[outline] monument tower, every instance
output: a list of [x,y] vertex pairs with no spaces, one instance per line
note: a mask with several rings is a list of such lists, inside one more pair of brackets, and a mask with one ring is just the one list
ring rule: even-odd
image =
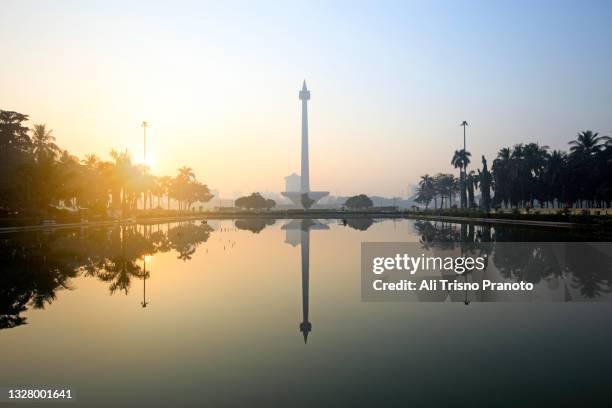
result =
[[299,98],[302,102],[301,144],[301,192],[306,193],[310,191],[309,180],[309,159],[308,136],[308,109],[307,104],[310,99],[310,93],[307,89],[305,80],[304,79],[302,89],[299,93]]
[[298,95],[302,103],[301,139],[301,176],[300,191],[296,192],[286,191],[281,193],[285,196],[289,198],[294,204],[302,206],[304,209],[308,209],[319,200],[329,194],[328,192],[314,191],[310,191],[309,174],[309,149],[308,126],[308,102],[310,99],[310,92],[307,87],[304,79],[302,88]]

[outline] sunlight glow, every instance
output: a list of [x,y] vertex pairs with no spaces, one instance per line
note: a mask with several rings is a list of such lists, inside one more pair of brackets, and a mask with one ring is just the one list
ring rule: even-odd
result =
[[151,171],[155,169],[155,164],[156,162],[152,155],[148,154],[146,159],[144,163],[149,169]]

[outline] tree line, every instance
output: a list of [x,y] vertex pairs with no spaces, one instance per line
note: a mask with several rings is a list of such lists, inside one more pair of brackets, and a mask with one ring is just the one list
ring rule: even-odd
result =
[[91,153],[82,160],[57,145],[52,132],[45,124],[35,124],[31,129],[24,124],[29,120],[29,116],[17,112],[0,110],[0,211],[6,214],[26,214],[34,216],[46,216],[52,208],[88,209],[92,214],[104,215],[109,210],[126,215],[137,208],[139,201],[142,208],[170,208],[172,199],[178,203],[179,210],[191,210],[193,203],[210,201],[213,197],[206,185],[197,180],[193,170],[188,167],[180,168],[175,176],[154,176],[146,165],[133,163],[128,152],[111,150],[111,160],[103,160]]
[[[577,138],[568,143],[570,151],[552,150],[547,146],[542,146],[537,143],[522,143],[500,149],[489,172],[486,159],[482,155],[482,168],[467,172],[471,154],[463,150],[455,150],[450,163],[460,170],[460,178],[450,174],[440,173],[434,176],[425,175],[421,177],[415,200],[428,208],[433,200],[434,208],[458,206],[453,200],[457,194],[460,198],[459,203],[460,208],[480,208],[486,210],[492,208],[531,208],[538,206],[545,208],[609,208],[612,203],[612,142],[610,137],[589,130],[578,133]],[[480,200],[476,203],[475,190],[480,189]]]

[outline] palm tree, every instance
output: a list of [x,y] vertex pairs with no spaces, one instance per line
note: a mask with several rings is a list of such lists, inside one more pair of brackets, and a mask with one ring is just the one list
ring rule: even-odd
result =
[[172,185],[172,189],[174,197],[179,201],[179,210],[187,209],[187,202],[189,198],[189,192],[190,188],[196,181],[195,174],[191,167],[184,166],[178,169],[178,173],[173,181]]
[[460,179],[461,201],[461,208],[467,208],[467,198],[465,176],[465,170],[470,162],[471,153],[463,149],[459,150],[455,150],[454,154],[452,158],[451,163],[454,167],[460,169]]
[[467,185],[468,201],[468,208],[472,208],[476,207],[474,195],[475,188],[477,188],[479,180],[478,177],[474,171],[470,171],[467,175],[466,180]]
[[591,207],[598,200],[606,195],[604,183],[600,182],[600,178],[605,179],[605,165],[597,165],[601,160],[601,153],[605,151],[606,147],[610,140],[608,136],[601,136],[597,133],[590,130],[588,130],[578,133],[576,140],[570,141],[570,154],[568,158],[568,163],[570,178],[568,181],[571,188],[572,201],[577,201],[581,207],[585,204]]
[[168,176],[161,176],[158,181],[163,190],[163,194],[166,194],[167,198],[167,209],[170,210],[170,191],[172,184],[172,177]]
[[438,174],[434,177],[436,189],[441,196],[441,209],[444,205],[444,199],[448,197],[449,208],[452,207],[452,199],[456,192],[457,179],[451,174]]
[[510,185],[511,177],[510,172],[512,151],[508,146],[499,150],[497,157],[494,161],[492,166],[493,182],[495,193],[494,202],[500,205],[502,204],[507,205],[510,198]]
[[100,161],[99,157],[94,154],[87,154],[83,160],[81,162],[82,164],[91,169],[97,168],[99,166],[100,162]]
[[165,193],[165,189],[162,183],[162,177],[153,177],[153,181],[152,194],[157,197],[157,207],[160,208],[161,206],[161,198],[164,194]]
[[437,200],[434,185],[434,179],[427,174],[422,176],[419,182],[419,195],[427,210],[429,204],[432,199],[434,200],[434,207],[438,206],[437,205]]
[[566,201],[565,185],[564,184],[565,169],[567,162],[566,154],[558,150],[553,150],[547,157],[546,167],[544,177],[544,183],[546,187],[546,192],[547,198],[554,206],[554,200],[557,199],[557,205]]
[[569,151],[573,154],[584,154],[588,156],[591,156],[598,152],[603,148],[605,143],[611,139],[606,136],[599,136],[599,134],[590,130],[587,130],[579,133],[578,134],[576,139],[567,143],[571,146]]
[[55,158],[61,150],[55,143],[55,138],[52,134],[53,130],[47,130],[45,124],[35,124],[32,130],[32,153],[40,160],[44,158]]
[[122,210],[122,216],[125,217],[127,213],[128,200],[129,192],[127,187],[132,180],[134,171],[131,163],[131,159],[127,150],[123,152],[119,152],[113,149],[110,154],[114,160],[114,164],[110,169],[110,176],[112,188],[112,192],[113,206],[117,209],[117,205],[120,201]]
[[186,180],[191,180],[195,179],[195,174],[192,168],[185,166],[184,166],[178,169],[178,176],[176,177]]
[[488,169],[486,158],[482,154],[482,172],[479,168],[478,173],[476,180],[479,186],[481,193],[481,208],[488,212],[490,208],[490,191],[492,180],[492,176]]

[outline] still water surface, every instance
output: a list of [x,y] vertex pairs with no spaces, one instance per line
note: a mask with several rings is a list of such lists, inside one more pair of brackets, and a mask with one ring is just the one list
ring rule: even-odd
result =
[[[528,406],[590,406],[609,400],[607,391],[612,377],[612,303],[603,302],[577,302],[573,300],[606,300],[612,287],[612,276],[604,275],[568,278],[545,272],[527,278],[562,295],[566,302],[479,303],[447,302],[361,302],[360,245],[363,241],[423,242],[428,245],[453,245],[463,241],[566,241],[573,237],[541,230],[475,227],[414,221],[259,220],[219,221],[44,232],[0,236],[0,343],[2,359],[0,387],[71,387],[77,399],[72,406],[382,406]],[[498,265],[507,270],[509,280],[518,273],[511,265]]]

